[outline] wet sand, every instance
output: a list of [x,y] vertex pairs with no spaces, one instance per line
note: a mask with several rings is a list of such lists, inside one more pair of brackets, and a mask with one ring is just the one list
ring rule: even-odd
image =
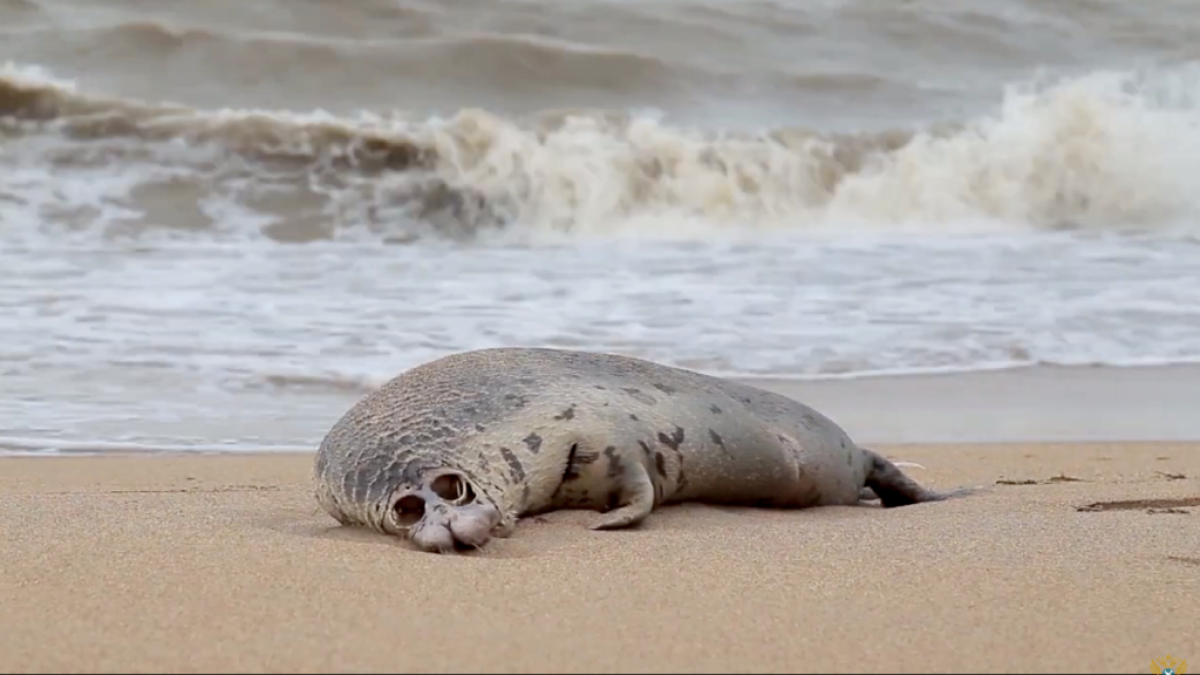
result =
[[972,498],[885,511],[868,505],[793,512],[690,506],[663,508],[639,530],[601,533],[583,529],[591,513],[561,513],[523,526],[477,555],[448,557],[416,552],[390,538],[341,527],[317,510],[307,487],[312,455],[131,456],[0,459],[0,502],[5,534],[0,540],[0,668],[6,671],[245,672],[536,672],[805,672],[1144,672],[1153,657],[1200,659],[1200,608],[1190,599],[1200,596],[1200,443],[1094,443],[1071,445],[1032,444],[879,446],[887,455],[925,465],[910,472],[931,486],[988,485],[990,490]]

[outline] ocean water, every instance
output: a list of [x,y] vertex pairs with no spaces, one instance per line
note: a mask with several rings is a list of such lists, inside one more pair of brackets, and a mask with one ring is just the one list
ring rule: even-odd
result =
[[403,0],[164,3],[144,0],[0,0],[0,449],[37,452],[104,448],[311,449],[354,398],[412,365],[453,351],[500,345],[558,346],[619,352],[721,375],[821,378],[1066,364],[1127,365],[1200,362],[1200,3],[1172,0],[1138,4],[1108,0],[905,2],[890,0]]

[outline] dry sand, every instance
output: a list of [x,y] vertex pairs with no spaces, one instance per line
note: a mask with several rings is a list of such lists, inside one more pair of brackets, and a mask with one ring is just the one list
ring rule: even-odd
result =
[[[736,671],[1146,672],[1151,659],[1171,654],[1200,665],[1200,444],[1089,444],[1073,445],[881,446],[891,456],[924,464],[910,472],[931,486],[995,485],[989,492],[968,499],[902,508],[844,507],[792,512],[689,506],[664,508],[635,532],[591,532],[582,527],[591,514],[562,513],[520,526],[515,536],[473,556],[444,557],[412,551],[397,540],[338,526],[316,510],[308,488],[311,455],[27,458],[0,459],[0,498],[4,535],[0,541],[0,669],[11,672],[387,671],[592,672]],[[1110,505],[1099,512],[1077,510],[1094,502]]]

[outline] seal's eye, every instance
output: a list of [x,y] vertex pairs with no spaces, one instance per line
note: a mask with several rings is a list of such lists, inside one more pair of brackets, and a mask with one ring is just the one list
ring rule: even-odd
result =
[[470,483],[461,476],[453,472],[436,477],[430,485],[431,490],[441,498],[446,501],[456,505],[471,503],[475,497]]
[[425,501],[420,497],[416,495],[407,495],[396,502],[394,507],[396,523],[402,527],[410,527],[416,524],[424,516],[425,506]]

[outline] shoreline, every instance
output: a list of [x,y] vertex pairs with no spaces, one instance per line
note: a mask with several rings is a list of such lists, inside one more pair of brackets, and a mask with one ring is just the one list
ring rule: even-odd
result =
[[[957,373],[867,376],[859,378],[804,380],[773,378],[736,378],[740,381],[796,398],[834,419],[862,444],[1063,443],[1141,442],[1146,441],[1175,442],[1200,440],[1200,417],[1191,414],[1200,403],[1200,366],[1169,365],[1120,368],[1036,366],[1025,368]],[[285,443],[229,445],[215,441],[186,445],[154,440],[113,441],[103,437],[111,428],[98,429],[95,440],[73,440],[0,434],[0,456],[35,457],[186,454],[288,454],[314,452],[327,428],[364,392],[296,393],[288,401],[295,414],[279,415],[277,401],[272,415],[263,419],[240,419],[236,422],[255,438],[282,438]],[[154,433],[176,432],[177,436],[204,439],[212,423],[185,420],[166,428],[155,427]],[[245,392],[251,409],[263,394]]]
[[[1185,658],[1200,610],[1178,599],[1200,593],[1200,441],[1180,442],[1169,437],[1193,433],[1188,404],[1200,389],[1200,366],[1132,369],[1054,368],[823,381],[754,380],[750,383],[801,399],[838,421],[860,442],[895,460],[917,463],[904,471],[929,488],[984,487],[971,497],[885,510],[871,505],[790,511],[687,504],[660,508],[639,528],[616,532],[591,532],[588,512],[566,511],[521,521],[514,535],[469,555],[449,557],[417,552],[398,539],[340,526],[319,509],[311,493],[312,450],[76,452],[0,457],[0,506],[13,525],[0,547],[7,574],[0,581],[0,667],[15,672],[542,672],[550,662],[563,672],[841,672],[849,668],[864,672],[1129,672],[1169,653]],[[296,417],[321,407],[334,418],[362,394],[311,397]]]
[[1200,364],[1125,367],[1047,366],[973,372],[871,377],[859,379],[798,381],[766,378],[740,380],[802,400],[836,420],[861,443],[902,443],[939,444],[951,443],[1132,442],[1156,441],[1171,442],[1200,440],[1200,418],[1191,413],[1200,405]]

